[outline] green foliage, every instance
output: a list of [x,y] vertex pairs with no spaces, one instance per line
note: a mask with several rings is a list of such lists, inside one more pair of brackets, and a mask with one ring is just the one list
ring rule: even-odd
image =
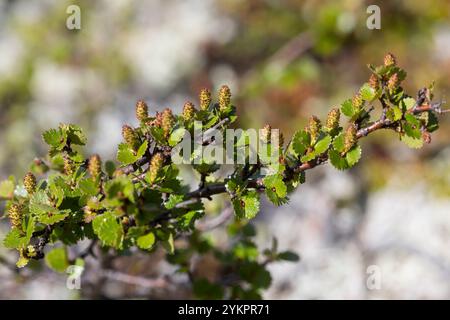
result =
[[61,248],[57,248],[53,249],[46,254],[45,259],[47,266],[54,270],[54,271],[64,273],[69,265],[66,248],[62,247]]
[[[86,145],[86,138],[79,126],[62,124],[57,128],[45,131],[42,136],[49,149],[48,158],[32,162],[32,170],[39,178],[36,184],[33,175],[29,174],[25,184],[19,183],[12,177],[0,183],[0,198],[5,201],[12,227],[3,242],[6,248],[19,250],[18,266],[25,266],[29,260],[45,258],[47,266],[62,273],[69,264],[66,247],[88,239],[117,254],[129,254],[134,247],[150,253],[160,248],[166,249],[168,261],[179,266],[179,272],[188,272],[191,257],[209,255],[223,266],[222,278],[231,272],[236,279],[228,283],[202,277],[192,278],[193,293],[198,297],[253,299],[261,297],[261,291],[270,285],[271,277],[266,268],[267,263],[277,261],[296,261],[300,258],[291,251],[278,252],[276,241],[261,253],[251,238],[256,234],[249,222],[259,213],[261,193],[276,206],[288,203],[288,194],[306,180],[305,171],[329,161],[338,170],[348,169],[356,165],[361,158],[362,150],[358,140],[379,129],[393,129],[409,147],[418,148],[429,141],[429,134],[437,130],[440,105],[429,101],[430,92],[415,100],[404,92],[401,86],[406,74],[390,56],[387,65],[370,68],[372,75],[353,98],[343,102],[340,110],[349,120],[341,127],[339,108],[334,108],[323,127],[318,117],[311,117],[307,127],[296,132],[288,145],[284,146],[281,132],[278,136],[281,143],[277,146],[273,129],[267,125],[264,129],[264,137],[259,139],[265,151],[258,148],[256,163],[251,163],[249,155],[241,151],[250,149],[250,134],[244,133],[234,144],[233,156],[244,154],[244,163],[235,164],[232,173],[223,179],[214,174],[222,166],[217,160],[202,156],[198,148],[192,148],[186,159],[195,160],[192,167],[200,177],[198,189],[191,190],[190,184],[182,182],[179,166],[173,161],[171,151],[187,136],[194,131],[194,121],[201,123],[204,130],[213,129],[223,134],[236,119],[236,108],[231,102],[231,94],[228,87],[221,87],[218,103],[212,103],[209,91],[203,89],[200,95],[200,111],[188,102],[181,116],[173,115],[170,109],[152,116],[142,100],[136,109],[139,127],[124,126],[122,132],[125,142],[118,145],[117,164],[107,160],[102,168],[99,156],[85,157],[78,146]],[[204,201],[222,192],[229,196],[236,219],[229,225],[228,234],[237,238],[229,248],[218,248],[197,231],[197,222],[206,215]],[[191,135],[188,144],[195,147],[221,143],[213,140],[198,141]],[[47,244],[66,245],[43,254]],[[178,246],[177,242],[180,237],[190,242],[187,246]],[[379,109],[381,116],[377,119],[373,115],[374,109]]]

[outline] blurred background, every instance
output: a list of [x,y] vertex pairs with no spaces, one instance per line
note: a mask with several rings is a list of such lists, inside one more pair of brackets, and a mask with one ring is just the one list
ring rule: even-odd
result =
[[[266,123],[281,129],[287,137],[304,125],[311,113],[324,118],[328,110],[354,94],[369,75],[366,63],[381,64],[384,54],[389,51],[396,55],[400,66],[409,72],[404,86],[411,94],[435,81],[435,98],[446,100],[450,89],[450,2],[445,0],[372,1],[294,0],[230,0],[62,1],[50,0],[30,1],[0,0],[0,181],[12,174],[22,177],[36,156],[45,156],[46,150],[40,135],[43,130],[63,122],[80,124],[88,133],[87,153],[99,153],[103,159],[114,159],[123,123],[137,124],[134,118],[134,104],[137,99],[145,99],[153,112],[169,106],[178,111],[186,100],[197,102],[196,94],[202,86],[214,89],[225,83],[231,87],[240,117],[238,126],[259,128]],[[278,208],[265,201],[256,222],[260,248],[268,247],[273,236],[278,238],[280,248],[293,250],[302,257],[299,263],[278,263],[270,266],[273,278],[272,286],[263,294],[266,299],[450,299],[450,120],[442,117],[441,128],[434,134],[432,143],[419,151],[409,149],[390,132],[381,132],[363,141],[363,160],[349,172],[338,172],[327,165],[307,173],[308,182],[291,195],[290,204]],[[41,264],[17,273],[6,266],[16,258],[0,244],[0,298],[53,299],[87,298],[81,291],[65,289],[65,275],[58,275]],[[366,27],[367,7],[375,3],[381,8],[381,30],[370,30]],[[81,30],[66,29],[67,6],[77,4],[81,10]],[[373,291],[367,287],[368,267],[373,265],[381,272],[381,287]],[[131,285],[112,279],[107,285],[112,296],[124,296]],[[8,222],[0,220],[0,239],[5,236]],[[155,272],[169,269],[162,262],[154,268]],[[134,272],[139,273],[142,266],[135,266]]]

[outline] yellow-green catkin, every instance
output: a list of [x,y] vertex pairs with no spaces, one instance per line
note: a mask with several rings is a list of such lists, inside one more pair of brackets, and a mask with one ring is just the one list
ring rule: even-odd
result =
[[394,73],[389,79],[387,85],[388,89],[391,91],[395,90],[398,86],[399,84],[399,78],[397,73]]
[[261,141],[265,143],[269,143],[270,142],[272,129],[270,125],[268,124],[266,124],[260,131],[260,137]]
[[229,106],[231,102],[231,92],[230,88],[226,85],[224,85],[220,88],[219,93],[219,110],[221,111],[225,111]]
[[90,173],[91,177],[95,179],[99,177],[101,173],[101,166],[102,164],[100,156],[98,154],[94,154],[89,158],[88,167],[89,175]]
[[357,142],[357,128],[354,124],[350,124],[348,128],[346,130],[344,138],[344,152],[348,152]]
[[384,58],[384,65],[387,66],[392,66],[396,65],[396,60],[395,56],[391,53],[387,53]]
[[184,105],[182,115],[184,120],[188,122],[189,121],[193,120],[195,117],[196,111],[195,107],[193,103],[188,101]]
[[15,204],[13,204],[9,207],[8,212],[8,213],[10,221],[12,228],[18,229],[20,230],[22,226],[22,217],[23,219],[22,209],[19,205]]
[[164,162],[164,158],[162,154],[160,153],[156,153],[152,158],[150,163],[149,174],[148,178],[149,178],[150,183],[153,183],[156,179],[162,167]]
[[64,168],[64,173],[67,175],[73,175],[75,171],[75,167],[73,162],[71,158],[67,156],[64,156],[63,160]]
[[358,112],[360,111],[363,105],[363,101],[362,97],[360,93],[358,93],[354,95],[352,99],[352,104],[355,110]]
[[212,100],[211,96],[211,92],[208,89],[204,88],[200,91],[199,97],[200,105],[200,109],[204,111],[208,109],[210,105]]
[[370,77],[368,82],[370,87],[376,90],[378,89],[379,85],[379,81],[378,77],[374,74],[373,73]]
[[34,193],[36,189],[36,178],[33,173],[29,172],[25,175],[25,176],[23,180],[24,186],[28,194],[30,195]]
[[308,127],[308,131],[310,134],[313,145],[317,140],[318,139],[321,127],[321,122],[316,116],[312,116],[309,118]]
[[340,117],[340,111],[337,107],[330,110],[327,116],[326,123],[326,129],[330,131],[338,128],[339,127]]
[[134,150],[136,150],[138,147],[138,137],[136,133],[133,128],[127,125],[123,125],[122,128],[122,135],[126,143]]
[[138,100],[135,108],[136,116],[137,120],[141,122],[145,121],[148,117],[148,105],[142,100]]

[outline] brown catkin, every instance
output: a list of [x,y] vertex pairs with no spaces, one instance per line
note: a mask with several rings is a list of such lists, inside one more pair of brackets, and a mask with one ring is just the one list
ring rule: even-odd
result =
[[136,109],[135,107],[136,114],[136,118],[141,122],[145,121],[148,117],[148,105],[142,100],[138,100],[136,104]]
[[229,106],[231,102],[231,92],[230,88],[226,85],[224,85],[220,88],[219,93],[219,110],[221,111],[225,111]]
[[168,137],[172,130],[175,122],[175,118],[174,117],[171,109],[169,108],[167,108],[163,111],[162,116],[162,128],[166,137]]
[[357,129],[356,125],[352,124],[350,124],[345,133],[344,140],[344,152],[348,152],[356,143],[357,141]]
[[89,158],[88,169],[89,172],[92,178],[96,179],[101,173],[101,166],[102,164],[100,156],[98,154],[94,154]]
[[75,170],[75,167],[73,162],[71,158],[66,155],[63,159],[64,169],[64,173],[69,176],[74,174]]
[[387,66],[392,66],[396,65],[396,60],[395,56],[391,53],[387,53],[384,58],[384,65]]
[[138,138],[136,133],[133,128],[127,125],[123,125],[122,128],[122,135],[125,141],[132,149],[136,150],[138,146]]
[[270,125],[268,124],[266,124],[260,131],[260,137],[261,141],[265,143],[269,143],[271,138],[271,133],[272,129]]
[[24,186],[28,194],[30,195],[34,193],[36,188],[36,177],[30,172],[28,172],[25,176],[23,180]]
[[321,127],[321,121],[314,115],[309,118],[308,129],[309,134],[310,132],[312,143],[316,143],[315,142],[319,136],[320,131]]
[[200,105],[200,109],[203,110],[208,110],[212,100],[211,96],[211,92],[208,89],[204,88],[200,91],[199,97]]
[[389,79],[387,85],[388,89],[391,91],[395,90],[398,86],[399,84],[399,78],[397,73],[394,73]]
[[196,112],[197,111],[193,103],[188,101],[184,104],[183,111],[182,116],[183,114],[183,119],[186,121],[190,121],[194,119]]
[[370,77],[368,82],[370,87],[376,90],[377,89],[378,89],[379,84],[379,80],[377,76],[374,74],[373,73]]

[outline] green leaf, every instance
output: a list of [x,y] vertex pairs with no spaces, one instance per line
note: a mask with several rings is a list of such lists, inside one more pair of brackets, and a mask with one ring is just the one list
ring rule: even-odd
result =
[[346,154],[346,160],[349,167],[352,167],[360,160],[362,151],[361,147],[358,145],[354,145]]
[[252,190],[245,194],[232,200],[233,206],[237,217],[242,218],[251,219],[255,217],[258,213],[260,208],[259,195],[256,191]]
[[395,106],[393,107],[388,109],[386,115],[389,120],[393,121],[397,121],[401,119],[403,115],[403,114],[402,110],[397,106]]
[[349,99],[345,101],[341,104],[341,110],[343,114],[350,118],[354,116],[355,115],[355,111],[353,107],[352,101],[353,100]]
[[105,162],[105,170],[109,177],[112,177],[116,169],[116,167],[113,161],[109,160]]
[[314,150],[306,154],[305,156],[301,157],[301,162],[306,162],[310,161],[314,159],[323,153],[327,150],[331,143],[331,136],[329,135],[323,135],[315,145]]
[[167,202],[166,201],[164,205],[168,210],[172,209],[179,203],[183,201],[184,197],[184,195],[171,194],[168,199]]
[[112,213],[109,212],[98,216],[93,220],[92,224],[94,232],[99,238],[102,242],[105,245],[117,248],[121,246],[123,235],[123,230],[121,224],[117,220],[116,216]]
[[158,127],[153,126],[151,127],[150,128],[150,132],[153,138],[160,144],[166,144],[166,141],[163,129]]
[[205,213],[204,210],[192,210],[185,214],[184,214],[177,219],[178,225],[178,226],[181,230],[186,231],[193,230],[195,225],[195,222],[199,219],[203,217]]
[[10,199],[12,198],[14,194],[14,190],[15,186],[14,187],[14,182],[10,180],[5,180],[1,182],[0,183],[0,198]]
[[61,150],[65,145],[66,143],[66,139],[67,137],[63,134],[61,130],[57,129],[52,129],[45,131],[42,135],[44,141],[50,146],[55,149]]
[[151,249],[153,246],[155,242],[155,237],[154,233],[151,232],[143,236],[140,236],[137,240],[137,246],[142,249],[147,250]]
[[362,99],[366,100],[367,101],[372,101],[376,96],[376,91],[367,83],[366,83],[361,87],[360,92]]
[[437,116],[432,112],[427,112],[426,115],[426,128],[429,133],[436,131],[439,127],[439,122]]
[[296,156],[300,156],[304,154],[310,144],[310,134],[307,132],[303,130],[299,131],[297,131],[294,135],[292,139],[291,146],[293,152]]
[[348,164],[346,158],[341,156],[340,152],[334,149],[330,149],[329,152],[329,158],[331,163],[335,168],[339,170],[343,170],[348,169]]
[[402,135],[400,139],[409,147],[414,149],[418,149],[422,147],[423,145],[423,139],[421,138],[416,138],[409,136],[405,134],[406,135]]
[[295,253],[291,251],[285,251],[277,254],[277,259],[287,261],[295,262],[299,261],[300,257]]
[[3,242],[3,243],[6,248],[13,249],[18,249],[18,248],[26,246],[28,243],[27,239],[22,234],[18,229],[12,229],[6,236]]
[[287,191],[287,187],[283,180],[283,175],[277,174],[267,176],[263,179],[263,183],[265,187],[266,194],[270,201],[276,205],[280,205],[286,202]]
[[62,125],[62,130],[67,132],[67,136],[70,141],[71,144],[81,145],[85,145],[87,141],[87,139],[81,127],[78,126],[73,124],[68,124],[70,125]]
[[172,233],[170,232],[169,231],[167,239],[162,241],[161,243],[163,247],[164,247],[169,254],[173,254],[175,249],[174,242],[174,238]]
[[412,97],[407,97],[402,100],[403,105],[405,106],[405,110],[408,110],[414,107],[416,103],[415,99],[411,98]]
[[96,182],[93,180],[89,178],[88,179],[84,179],[79,182],[79,186],[82,192],[85,194],[89,196],[93,196],[97,195],[98,191],[98,187]]
[[332,144],[334,149],[339,152],[343,152],[345,147],[345,140],[344,135],[345,134],[341,133],[334,139],[333,144]]
[[224,293],[224,288],[218,284],[210,283],[207,279],[203,278],[199,278],[201,279],[196,279],[193,284],[193,292],[197,299],[212,299],[216,300],[223,299]]
[[177,145],[183,138],[185,134],[186,130],[185,128],[178,128],[172,132],[169,138],[169,145],[172,146],[172,147]]
[[47,253],[45,257],[45,261],[48,267],[52,269],[57,272],[64,273],[68,267],[69,265],[67,254],[65,247],[60,247],[62,248],[56,248]]
[[44,190],[40,190],[35,192],[31,198],[29,207],[30,213],[36,217],[37,221],[45,224],[50,225],[61,221],[65,219],[68,215],[68,210],[61,211],[51,205],[51,203],[47,195]]
[[148,142],[149,141],[145,140],[138,149],[137,153],[136,154],[136,160],[140,159],[145,153],[147,150],[148,146]]
[[318,156],[323,153],[327,150],[331,143],[331,136],[329,135],[325,135],[315,144],[314,149],[314,153]]
[[133,150],[125,143],[120,143],[118,147],[117,160],[123,164],[124,165],[126,165],[131,164],[137,161],[138,159]]

